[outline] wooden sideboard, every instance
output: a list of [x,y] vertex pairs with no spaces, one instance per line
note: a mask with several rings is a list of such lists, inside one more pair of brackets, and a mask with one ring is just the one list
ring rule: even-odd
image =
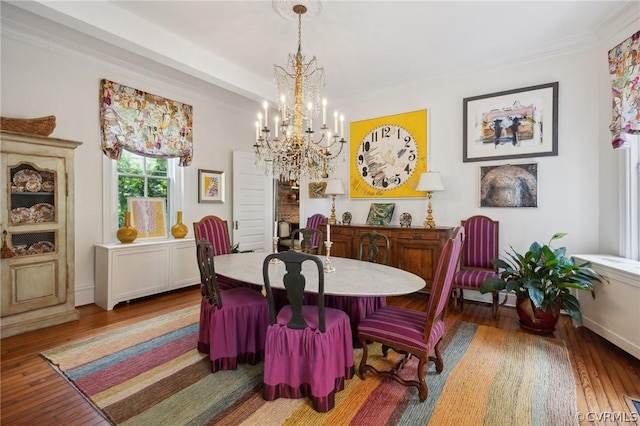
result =
[[389,256],[388,265],[414,273],[425,279],[426,285],[421,292],[429,292],[441,251],[447,239],[453,236],[454,227],[445,227],[427,228],[421,227],[405,228],[398,226],[341,225],[331,225],[330,230],[332,244],[330,256],[343,257],[357,259],[359,254],[359,239],[361,234],[374,231],[385,235],[389,238],[391,251]]

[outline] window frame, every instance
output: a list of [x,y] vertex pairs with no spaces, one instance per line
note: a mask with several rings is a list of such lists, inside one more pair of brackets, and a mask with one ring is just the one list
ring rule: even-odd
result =
[[[102,239],[104,243],[114,243],[118,241],[116,235],[118,228],[118,180],[117,161],[111,159],[103,155],[103,180],[104,184],[103,201],[104,211],[103,209],[102,224],[103,234]],[[184,200],[184,167],[178,167],[179,158],[169,158],[167,166],[167,176],[169,180],[168,188],[167,211],[167,226],[172,226],[178,210],[183,210]]]

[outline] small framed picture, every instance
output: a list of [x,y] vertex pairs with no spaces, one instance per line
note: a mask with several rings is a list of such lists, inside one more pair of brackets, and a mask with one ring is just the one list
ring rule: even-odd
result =
[[463,162],[525,158],[558,155],[558,82],[545,84],[483,95],[463,99]]
[[221,171],[218,171],[199,169],[198,199],[198,203],[225,203],[225,173]]
[[369,213],[366,221],[366,225],[386,226],[390,224],[391,220],[395,207],[395,203],[371,203]]
[[480,207],[537,207],[538,201],[538,167],[537,163],[526,164],[491,166],[480,166]]
[[327,182],[309,182],[309,198],[326,198],[325,189],[326,191]]
[[131,213],[131,225],[137,229],[137,239],[164,238],[168,238],[165,199],[161,198],[137,197],[129,197],[127,200],[128,209]]

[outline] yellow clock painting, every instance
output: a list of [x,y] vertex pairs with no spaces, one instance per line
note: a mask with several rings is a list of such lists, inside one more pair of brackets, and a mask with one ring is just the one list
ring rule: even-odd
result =
[[415,191],[421,173],[426,172],[427,156],[427,110],[410,112],[354,122],[350,126],[350,138],[351,142],[350,155],[350,198],[395,198],[424,197],[424,192]]

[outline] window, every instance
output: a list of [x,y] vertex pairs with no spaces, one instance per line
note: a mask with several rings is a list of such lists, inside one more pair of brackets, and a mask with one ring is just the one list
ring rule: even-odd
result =
[[172,181],[171,177],[174,173],[169,172],[176,168],[171,166],[175,161],[162,158],[154,158],[146,157],[123,150],[120,158],[117,163],[118,217],[118,228],[124,225],[124,214],[127,209],[127,197],[152,197],[163,198],[166,200],[167,212],[167,217],[172,217],[168,214],[171,212],[171,196]]
[[622,186],[623,195],[622,200],[623,209],[622,220],[623,231],[621,242],[621,255],[629,259],[640,260],[640,135],[631,136],[630,147],[624,151],[624,183]]

